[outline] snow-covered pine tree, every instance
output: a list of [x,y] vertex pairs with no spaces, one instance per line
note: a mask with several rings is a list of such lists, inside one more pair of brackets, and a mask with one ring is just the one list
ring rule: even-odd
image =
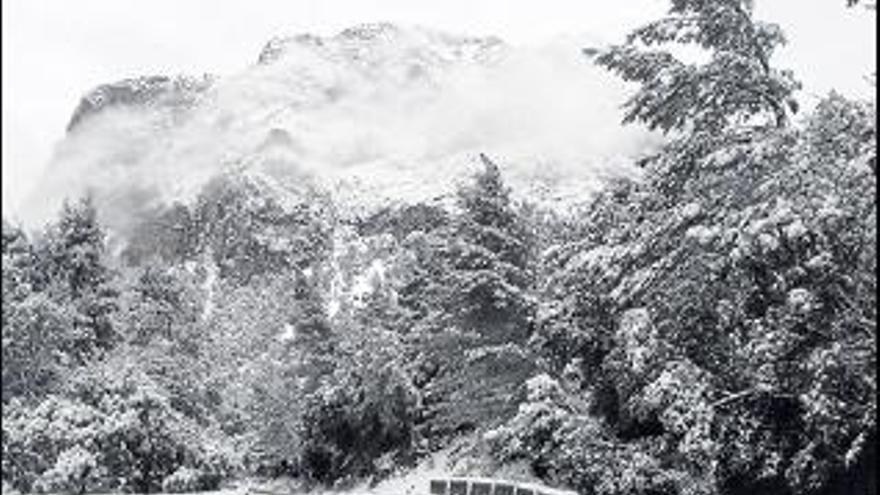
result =
[[4,218],[2,222],[2,253],[3,297],[5,302],[8,298],[21,299],[29,293],[32,283],[34,264],[33,250],[29,240],[20,228],[10,223]]
[[502,342],[515,338],[520,339],[526,336],[531,306],[528,290],[531,282],[530,268],[532,239],[524,222],[511,201],[509,188],[504,184],[498,166],[487,157],[480,154],[483,170],[474,177],[474,184],[460,188],[457,200],[463,212],[458,219],[453,240],[447,251],[448,262],[447,285],[451,291],[449,302],[456,310],[464,326],[480,328],[482,337],[489,337],[485,330],[507,323],[516,336],[508,334],[497,335],[496,339]]
[[65,202],[57,222],[48,232],[47,241],[49,273],[60,281],[65,282],[70,295],[75,298],[97,288],[108,280],[109,272],[103,262],[105,235],[97,220],[97,211],[91,197],[87,196],[73,203]]
[[[626,103],[624,122],[643,122],[653,129],[706,131],[711,134],[725,129],[731,124],[737,124],[756,119],[762,123],[770,122],[777,127],[785,127],[797,106],[792,93],[800,87],[790,71],[777,69],[770,62],[774,50],[786,41],[779,26],[754,19],[752,0],[672,0],[667,16],[637,29],[629,34],[624,44],[610,47],[606,50],[584,50],[589,54],[597,54],[595,61],[628,81],[639,83],[641,87]],[[671,49],[673,44],[698,46],[709,53],[708,61],[701,63],[689,63],[678,58]]]
[[481,154],[482,169],[474,178],[473,182],[459,189],[457,198],[460,211],[449,228],[442,233],[443,241],[435,255],[427,258],[431,265],[426,272],[434,275],[423,286],[424,293],[436,298],[431,315],[418,324],[421,334],[417,339],[421,358],[417,382],[422,383],[424,396],[424,423],[420,434],[430,439],[442,438],[499,421],[514,413],[521,384],[535,369],[523,345],[531,333],[533,302],[530,292],[532,281],[531,267],[533,239],[524,219],[514,204],[497,165]]
[[54,385],[60,373],[60,365],[57,352],[61,345],[62,334],[70,323],[69,313],[66,307],[56,304],[44,295],[34,291],[33,280],[35,272],[33,247],[25,232],[3,219],[2,230],[2,399],[4,404],[14,397],[29,398],[41,395]]
[[876,1],[849,0],[845,0],[848,7],[853,7],[861,4],[867,9],[876,10],[877,6]]
[[37,249],[43,283],[54,299],[69,300],[76,309],[76,320],[70,341],[74,355],[79,359],[88,359],[94,351],[111,347],[118,340],[110,317],[117,309],[117,291],[112,284],[113,273],[105,263],[106,235],[97,218],[97,211],[92,198],[86,196],[73,203],[65,202],[57,222],[48,229],[42,243]]

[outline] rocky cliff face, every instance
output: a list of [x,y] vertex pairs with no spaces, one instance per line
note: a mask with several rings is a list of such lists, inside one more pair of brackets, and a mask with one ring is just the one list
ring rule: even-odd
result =
[[105,109],[116,106],[149,106],[164,107],[171,111],[179,112],[195,104],[198,97],[210,87],[215,77],[205,75],[200,77],[182,76],[172,77],[157,75],[126,79],[97,87],[83,97],[73,113],[67,127],[67,132],[71,132],[85,119],[95,115]]
[[[322,51],[326,54],[336,53],[355,61],[364,63],[384,61],[389,63],[395,58],[404,65],[429,67],[441,65],[445,62],[453,62],[465,59],[487,61],[509,47],[496,37],[477,37],[455,36],[439,32],[420,29],[405,28],[391,23],[375,23],[355,26],[344,30],[332,37],[322,37],[311,34],[275,37],[265,45],[258,58],[258,64],[270,64],[289,56],[298,49],[303,49]],[[395,53],[400,57],[394,57],[394,50],[382,50],[376,48],[382,45],[400,45],[407,44],[410,49]]]
[[381,23],[356,26],[332,36],[298,35],[268,41],[254,64],[233,75],[221,77],[157,76],[130,79],[100,87],[87,94],[74,111],[66,138],[57,147],[44,181],[25,206],[31,221],[39,221],[55,212],[62,198],[90,191],[97,199],[106,223],[117,231],[166,204],[191,201],[204,185],[219,175],[237,174],[267,185],[284,205],[284,195],[299,196],[306,185],[329,190],[344,211],[364,213],[390,203],[441,200],[474,167],[477,154],[484,151],[500,164],[517,194],[559,205],[581,200],[608,173],[628,173],[630,163],[655,137],[640,130],[607,125],[618,120],[624,89],[612,78],[583,59],[577,42],[530,48],[512,47],[497,39],[458,36],[432,30]]

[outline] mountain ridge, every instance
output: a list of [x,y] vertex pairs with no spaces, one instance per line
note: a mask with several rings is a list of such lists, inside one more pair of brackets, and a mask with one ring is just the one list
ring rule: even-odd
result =
[[118,230],[145,210],[194,198],[203,184],[218,174],[245,171],[273,183],[278,191],[298,191],[307,183],[330,191],[340,199],[343,210],[373,210],[380,204],[429,200],[447,194],[473,171],[478,153],[487,153],[505,169],[516,194],[567,209],[571,200],[582,200],[600,184],[603,176],[635,173],[633,156],[644,154],[657,137],[640,129],[606,124],[618,120],[617,106],[627,93],[620,84],[582,58],[577,42],[534,48],[513,47],[496,38],[455,35],[431,29],[383,23],[360,24],[331,36],[304,34],[272,38],[263,48],[254,63],[228,76],[145,76],[100,86],[85,95],[71,117],[70,130],[56,148],[43,182],[25,203],[31,220],[51,216],[62,198],[93,193],[109,227]]

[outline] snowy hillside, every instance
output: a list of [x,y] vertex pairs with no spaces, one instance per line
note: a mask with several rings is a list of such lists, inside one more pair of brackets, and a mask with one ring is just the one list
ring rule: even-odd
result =
[[77,104],[40,186],[22,208],[28,223],[2,218],[2,493],[102,493],[250,495],[409,495],[426,494],[779,495],[877,492],[876,102],[829,93],[811,110],[799,105],[800,78],[772,56],[785,40],[781,26],[757,19],[751,0],[672,2],[666,14],[608,45],[584,37],[531,46],[384,23],[356,26],[330,36],[299,34],[274,38],[224,76],[144,75],[96,87]]

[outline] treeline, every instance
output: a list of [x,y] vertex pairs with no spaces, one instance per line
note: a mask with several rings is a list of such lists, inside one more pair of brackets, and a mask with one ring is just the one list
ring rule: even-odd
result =
[[486,159],[484,172],[459,193],[458,213],[425,204],[385,210],[367,219],[342,223],[328,198],[308,193],[298,205],[285,209],[247,177],[222,177],[207,185],[194,205],[169,208],[138,226],[130,247],[112,254],[90,198],[65,206],[57,221],[32,238],[6,221],[3,227],[3,476],[15,489],[34,492],[120,490],[143,492],[213,489],[224,479],[248,474],[289,475],[324,484],[380,474],[395,466],[407,466],[457,434],[474,430],[490,418],[515,412],[518,387],[535,367],[522,347],[531,332],[534,241],[527,224],[504,186],[498,168]]
[[55,223],[33,238],[6,222],[3,227],[3,477],[14,489],[30,492],[123,490],[141,492],[211,489],[228,479],[247,475],[294,476],[312,483],[330,484],[386,475],[466,436],[489,453],[490,466],[524,461],[538,477],[590,493],[814,493],[869,481],[876,445],[875,144],[873,107],[832,95],[801,126],[676,141],[646,163],[643,180],[617,180],[575,215],[551,214],[512,201],[497,166],[484,157],[484,170],[459,191],[456,209],[423,204],[391,208],[355,222],[340,221],[328,198],[312,194],[295,208],[282,208],[244,177],[217,178],[192,206],[171,208],[137,228],[145,241],[111,254],[90,199],[66,206]]
[[[65,206],[54,223],[32,236],[4,220],[2,240],[3,486],[25,492],[137,492],[209,490],[242,476],[293,476],[307,485],[334,485],[388,475],[464,438],[470,447],[457,455],[473,457],[470,474],[486,474],[507,464],[522,463],[537,477],[590,494],[790,494],[863,493],[876,487],[876,118],[875,105],[830,94],[807,116],[796,116],[794,76],[769,65],[772,50],[782,39],[778,28],[754,21],[747,1],[675,1],[668,17],[635,32],[628,43],[599,53],[596,61],[639,85],[626,117],[671,133],[665,148],[642,163],[641,178],[614,180],[577,212],[551,212],[513,201],[498,165],[483,155],[481,171],[457,191],[454,205],[418,204],[390,206],[363,219],[345,218],[326,193],[310,190],[285,203],[259,179],[245,174],[216,177],[193,203],[165,208],[134,226],[125,244],[109,243],[90,198]],[[703,64],[684,64],[660,48],[671,42],[698,43],[713,56]]]

